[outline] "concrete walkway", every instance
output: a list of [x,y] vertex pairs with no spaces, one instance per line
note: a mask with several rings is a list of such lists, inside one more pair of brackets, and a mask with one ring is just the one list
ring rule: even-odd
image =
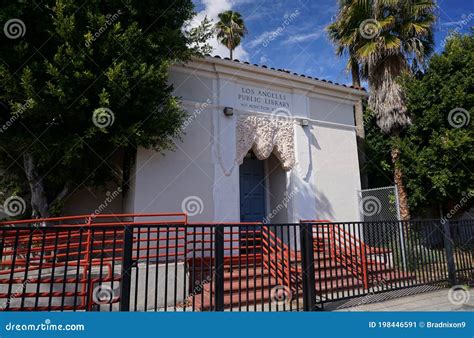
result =
[[368,301],[361,298],[358,305],[356,305],[342,309],[334,309],[334,311],[418,311],[470,311],[474,312],[474,289],[472,288],[468,291],[459,291],[453,296],[450,297],[455,299],[450,302],[449,289],[445,289],[407,296],[380,302],[368,304]]

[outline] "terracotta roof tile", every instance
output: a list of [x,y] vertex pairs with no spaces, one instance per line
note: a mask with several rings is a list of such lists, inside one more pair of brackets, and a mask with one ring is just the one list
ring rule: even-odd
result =
[[207,57],[212,57],[220,59],[225,60],[231,61],[248,65],[254,65],[252,66],[268,69],[275,71],[282,72],[289,74],[319,81],[344,87],[349,88],[365,91],[366,91],[366,89],[362,87],[357,87],[350,85],[349,87],[348,85],[330,81],[331,80],[320,79],[316,77],[306,76],[308,75],[301,74],[285,69],[277,69],[266,65],[252,64],[246,61],[241,61],[237,59],[232,60],[228,57],[224,57],[224,58],[218,55],[211,56],[210,54],[206,54]]

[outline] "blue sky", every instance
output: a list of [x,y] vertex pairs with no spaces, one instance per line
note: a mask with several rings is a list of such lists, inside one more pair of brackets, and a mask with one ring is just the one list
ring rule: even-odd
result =
[[[243,41],[242,45],[234,53],[234,58],[260,64],[265,64],[272,67],[288,69],[300,73],[343,83],[351,83],[350,76],[345,70],[346,61],[335,56],[333,45],[329,41],[324,29],[336,13],[337,9],[337,0],[331,0],[221,0],[194,0],[198,14],[196,21],[201,20],[205,15],[214,20],[219,12],[231,9],[241,13],[248,28],[248,34]],[[436,51],[442,50],[442,42],[452,29],[466,33],[474,24],[474,0],[438,0],[438,12],[439,20],[436,27]],[[214,37],[210,42],[215,48],[213,54],[228,56],[228,52],[224,47],[219,45]]]

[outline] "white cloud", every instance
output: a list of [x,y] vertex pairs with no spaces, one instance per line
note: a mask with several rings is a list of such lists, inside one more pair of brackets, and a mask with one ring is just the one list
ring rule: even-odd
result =
[[266,31],[264,32],[252,40],[248,43],[248,47],[253,48],[261,44],[266,40],[270,38],[272,35],[276,34],[276,31]]
[[291,36],[284,41],[283,44],[292,44],[304,42],[318,39],[322,36],[324,32],[320,30],[313,33],[295,35]]
[[457,26],[463,24],[464,21],[462,20],[458,20],[460,21],[453,21],[441,23],[441,26]]
[[259,60],[259,63],[263,65],[263,64],[267,64],[269,63],[269,59],[264,55],[262,55]]
[[[207,18],[215,23],[217,20],[218,14],[224,11],[233,9],[236,4],[246,1],[247,0],[221,0],[217,1],[213,0],[202,0],[202,4],[204,5],[204,9],[196,15],[190,23],[191,27],[196,27],[207,15]],[[212,55],[219,55],[222,57],[229,57],[229,51],[226,47],[219,43],[215,36],[208,40],[209,44],[213,49]],[[233,52],[233,58],[241,60],[248,61],[249,57],[248,53],[241,44]]]

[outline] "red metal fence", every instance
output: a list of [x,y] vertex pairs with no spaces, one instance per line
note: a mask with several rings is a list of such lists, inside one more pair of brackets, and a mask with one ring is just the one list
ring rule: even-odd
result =
[[[336,223],[328,221],[304,221],[294,224],[226,223],[222,224],[202,223],[189,223],[185,214],[163,214],[79,216],[0,223],[0,310],[147,311],[207,311],[212,310],[247,311],[296,311],[320,309],[327,303],[420,286],[445,286],[455,283],[473,283],[474,269],[474,221],[453,221],[447,224],[439,221],[353,223]],[[373,227],[372,235],[378,234],[377,246],[365,245],[363,230],[368,226]],[[387,225],[398,231],[386,232]]]

